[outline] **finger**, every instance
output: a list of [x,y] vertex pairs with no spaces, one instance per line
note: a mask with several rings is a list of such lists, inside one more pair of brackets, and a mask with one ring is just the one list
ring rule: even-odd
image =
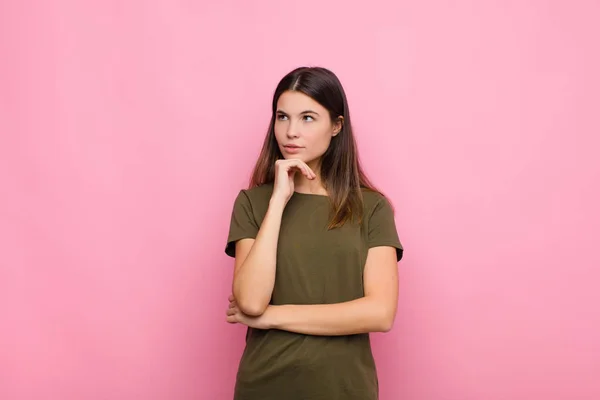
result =
[[306,167],[310,175],[313,175],[311,176],[316,177],[316,173],[305,163],[304,164]]
[[229,308],[235,308],[237,305],[235,301],[231,302],[230,301]]
[[312,174],[309,167],[303,162],[299,160],[294,160],[294,164],[293,166],[299,170],[303,175],[310,179],[312,178]]
[[306,177],[306,178],[311,179],[311,175],[310,174],[306,168],[302,167],[299,166],[298,169],[299,172]]
[[287,163],[283,165],[282,164],[282,169],[287,175],[291,175],[295,173],[297,167],[293,160],[289,160],[291,161]]
[[230,307],[226,310],[226,314],[229,315],[238,314],[240,313],[239,308],[236,307],[238,306],[232,306],[234,307]]
[[296,171],[300,171],[301,173],[309,179],[313,179],[316,178],[316,174],[310,169],[307,164],[302,161],[298,159],[294,159],[292,160],[288,160],[288,163],[284,167],[288,174],[288,175],[292,176]]
[[230,294],[229,298],[228,299],[230,302],[235,300],[235,298],[233,294]]
[[313,179],[313,175],[309,167],[307,166],[305,166],[304,169],[304,175],[309,179]]
[[303,168],[306,173],[304,174],[310,179],[312,179],[316,177],[316,175],[310,167],[305,163],[301,161],[300,162]]
[[226,319],[227,322],[231,324],[234,324],[238,322],[235,318],[236,317],[228,316]]

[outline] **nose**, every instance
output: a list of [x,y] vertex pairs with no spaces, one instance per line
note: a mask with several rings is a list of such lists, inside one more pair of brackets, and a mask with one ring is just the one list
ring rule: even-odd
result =
[[292,122],[290,122],[286,133],[287,137],[291,139],[293,138],[297,138],[299,137],[299,133],[298,129],[294,123]]

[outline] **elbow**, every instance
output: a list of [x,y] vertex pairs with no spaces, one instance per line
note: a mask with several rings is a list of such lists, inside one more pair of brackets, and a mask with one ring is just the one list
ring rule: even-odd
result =
[[393,320],[388,319],[384,319],[386,320],[381,321],[378,331],[384,333],[386,333],[392,330],[393,326]]
[[262,305],[247,305],[243,307],[240,304],[239,308],[245,315],[253,317],[258,317],[262,315],[266,310],[267,307],[263,307]]
[[264,304],[265,303],[260,301],[254,300],[246,300],[242,301],[238,301],[238,307],[242,313],[248,316],[254,317],[258,317],[262,315],[266,310],[268,303]]
[[382,313],[382,315],[378,318],[377,329],[378,332],[386,333],[392,330],[394,323],[395,317],[394,313],[393,313],[385,312],[387,313]]
[[233,289],[233,294],[236,301],[237,306],[242,313],[248,316],[255,317],[261,316],[266,310],[269,304],[270,298],[262,298],[258,296],[256,292],[245,290],[241,290],[234,282]]
[[395,305],[390,305],[389,302],[378,299],[373,299],[369,305],[370,309],[370,332],[379,332],[386,333],[392,330],[396,314],[396,309]]

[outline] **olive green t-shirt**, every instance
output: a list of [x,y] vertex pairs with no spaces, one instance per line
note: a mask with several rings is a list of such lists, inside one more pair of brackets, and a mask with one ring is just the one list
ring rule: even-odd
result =
[[[283,212],[277,251],[276,275],[271,304],[329,304],[350,301],[364,296],[363,272],[369,248],[377,246],[391,246],[396,248],[398,262],[402,257],[403,249],[398,237],[392,209],[386,198],[375,192],[364,190],[364,223],[347,222],[340,228],[328,230],[327,226],[330,218],[329,198],[321,195],[294,193]],[[378,381],[368,333],[342,336],[325,336],[307,335],[278,330],[262,330],[247,328],[246,345],[239,366],[235,388],[234,400],[374,400],[378,398]],[[235,257],[235,242],[244,238],[255,238],[267,211],[273,188],[272,183],[240,192],[234,203],[229,234],[225,251],[228,256]]]

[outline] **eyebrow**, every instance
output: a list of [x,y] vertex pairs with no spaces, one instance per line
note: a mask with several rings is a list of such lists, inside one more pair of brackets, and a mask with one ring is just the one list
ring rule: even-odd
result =
[[[319,115],[318,113],[312,110],[305,110],[300,113],[300,115],[307,114],[312,114]],[[289,115],[287,113],[282,110],[277,110],[276,113],[285,115]]]

